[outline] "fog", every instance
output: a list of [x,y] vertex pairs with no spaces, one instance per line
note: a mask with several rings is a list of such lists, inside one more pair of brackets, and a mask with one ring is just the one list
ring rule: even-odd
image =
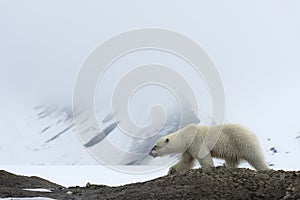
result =
[[[249,127],[263,137],[282,134],[289,134],[292,138],[300,129],[299,121],[300,105],[299,85],[300,63],[299,57],[300,47],[300,2],[296,0],[290,1],[269,0],[265,1],[190,1],[186,2],[170,0],[162,1],[84,1],[74,0],[60,1],[56,0],[42,1],[34,0],[22,1],[0,0],[0,106],[2,118],[6,116],[16,104],[25,104],[31,102],[38,104],[46,102],[64,106],[72,105],[72,95],[74,82],[82,64],[89,54],[100,44],[112,36],[128,30],[147,27],[155,27],[177,31],[191,38],[204,48],[215,64],[223,80],[226,97],[226,117],[229,122],[242,123]],[[277,141],[279,144],[283,137],[278,137]]]

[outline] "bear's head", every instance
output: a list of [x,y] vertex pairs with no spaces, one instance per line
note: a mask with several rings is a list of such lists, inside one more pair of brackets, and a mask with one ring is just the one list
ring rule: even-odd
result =
[[170,134],[159,139],[149,153],[152,157],[163,156],[173,154],[182,153],[182,140],[180,139],[179,138],[176,132],[171,134]]
[[183,153],[189,149],[197,133],[198,127],[194,124],[190,124],[184,128],[173,133],[163,137],[157,141],[155,145],[148,154],[154,157],[161,156],[163,156],[173,154]]

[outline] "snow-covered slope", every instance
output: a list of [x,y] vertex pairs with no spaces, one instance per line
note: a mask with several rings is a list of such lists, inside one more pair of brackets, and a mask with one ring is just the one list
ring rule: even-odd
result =
[[[96,165],[100,163],[85,149],[75,127],[72,115],[72,110],[70,106],[62,107],[51,105],[26,106],[15,104],[6,115],[0,115],[0,120],[1,124],[0,129],[1,140],[0,141],[0,164],[13,165],[11,164],[34,165]],[[287,131],[283,141],[281,134],[273,134],[269,137],[263,135],[258,135],[264,151],[267,162],[272,168],[295,169],[299,168],[300,142],[300,132]],[[137,140],[124,140],[122,139],[118,142],[125,143],[131,152],[147,153],[157,138],[152,138],[152,140],[143,141]],[[155,165],[160,163],[161,159],[155,159],[142,154],[131,157],[118,157],[118,164],[139,164],[146,165],[151,163]],[[111,134],[112,136],[119,131],[117,127],[112,127],[112,118],[107,116],[104,120],[108,130],[107,135]],[[169,121],[165,127],[157,137],[175,130],[179,128],[175,121]],[[98,145],[101,145],[101,141],[94,138],[90,138],[90,142],[86,144],[87,148],[92,148]],[[196,122],[197,118],[191,111],[188,116],[190,122]],[[209,120],[208,118],[200,123],[207,124]],[[216,160],[218,166],[224,162]],[[111,154],[107,156],[117,156]]]
[[72,117],[72,110],[67,107],[61,108],[55,106],[41,105],[36,106],[15,104],[11,102],[9,103],[14,105],[10,107],[10,111],[0,115],[0,132],[1,137],[0,146],[0,164],[14,164],[37,165],[63,165],[86,164],[98,164],[89,154],[82,145],[76,133]]
[[[71,106],[61,107],[47,104],[35,106],[26,106],[18,104],[13,104],[12,109],[5,115],[0,115],[0,121],[1,125],[0,130],[1,135],[0,148],[0,164],[45,165],[94,165],[99,163],[85,148],[92,148],[100,144],[103,138],[91,137],[87,143],[82,143],[74,123]],[[116,123],[110,121],[113,119],[106,116],[105,122],[106,130],[106,134],[112,136],[120,145],[127,146],[132,152],[145,153],[131,158],[108,154],[107,156],[111,157],[118,156],[116,164],[145,164],[149,162],[150,157],[147,153],[158,137],[180,128],[176,120],[169,120],[168,123],[158,136],[150,140],[138,141],[128,139],[127,141],[119,138],[120,132],[117,127]],[[188,123],[195,123],[199,121],[196,115],[191,111],[184,117],[190,117],[185,121]],[[87,133],[91,130],[87,129]]]

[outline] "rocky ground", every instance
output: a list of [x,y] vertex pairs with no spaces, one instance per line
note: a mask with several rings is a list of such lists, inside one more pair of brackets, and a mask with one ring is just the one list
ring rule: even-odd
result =
[[[166,176],[142,183],[137,183],[116,187],[112,187],[101,185],[95,185],[89,184],[85,187],[72,187],[66,188],[37,177],[31,177],[19,176],[0,170],[0,198],[11,197],[47,197],[57,199],[140,199],[231,199],[287,199],[300,199],[300,171],[276,171],[272,170],[267,172],[257,172],[252,170],[240,168],[238,169],[227,169],[223,167],[219,167],[206,170],[201,169],[191,170],[182,175]],[[25,188],[44,188],[49,189],[53,192],[35,192],[22,190]]]

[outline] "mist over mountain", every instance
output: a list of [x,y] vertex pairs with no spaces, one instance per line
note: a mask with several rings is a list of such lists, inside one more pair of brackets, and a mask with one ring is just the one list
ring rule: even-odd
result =
[[[73,165],[95,165],[100,163],[87,151],[101,147],[102,135],[89,129],[84,140],[78,134],[73,120],[72,97],[77,76],[84,61],[97,46],[113,36],[128,30],[146,27],[158,27],[177,31],[189,37],[204,48],[213,61],[222,78],[226,96],[226,122],[242,124],[257,134],[262,146],[268,163],[272,168],[299,169],[300,135],[299,115],[300,109],[299,80],[299,56],[300,46],[299,1],[284,2],[258,1],[242,4],[235,2],[194,2],[189,5],[171,1],[160,2],[159,6],[153,2],[136,2],[134,7],[125,2],[97,2],[93,5],[79,1],[54,2],[50,1],[42,2],[30,1],[14,3],[9,1],[0,1],[1,44],[0,49],[0,164],[46,165],[50,164]],[[115,85],[125,73],[143,64],[156,63],[168,66],[181,75],[188,81],[194,91],[200,109],[196,112],[187,105],[185,109],[185,124],[199,120],[202,124],[210,123],[212,110],[210,95],[203,77],[199,77],[188,64],[179,57],[163,52],[146,51],[136,52],[125,56],[111,65],[100,81],[95,91],[95,108],[99,123],[103,128],[103,134],[114,144],[127,151],[147,152],[156,137],[146,143],[122,138],[118,126],[124,126],[124,118],[114,121],[113,118],[128,108],[111,109],[111,94]],[[158,102],[165,107],[168,112],[166,125],[160,134],[162,135],[178,129],[178,106],[175,99],[169,92],[153,87],[136,93],[129,104],[129,112],[135,122],[142,127],[149,123],[151,107]],[[145,157],[119,157],[116,162],[122,164],[132,164],[159,163],[159,160],[149,160]],[[188,7],[183,11],[184,6]]]

